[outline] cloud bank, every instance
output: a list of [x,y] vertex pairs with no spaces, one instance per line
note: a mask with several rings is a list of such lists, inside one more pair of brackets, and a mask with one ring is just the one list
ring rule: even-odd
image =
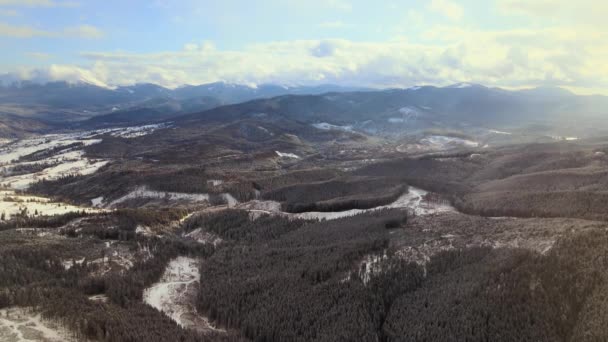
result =
[[[139,53],[120,51],[71,52],[71,64],[56,64],[45,67],[8,67],[0,80],[32,79],[40,82],[58,80],[81,81],[110,86],[149,82],[171,87],[220,81],[247,84],[278,83],[287,85],[332,83],[340,85],[374,87],[407,87],[420,84],[443,85],[460,82],[474,82],[497,87],[516,88],[548,85],[565,87],[580,93],[608,93],[608,47],[605,43],[608,37],[608,4],[591,0],[496,0],[490,2],[488,15],[504,21],[502,25],[489,26],[477,25],[471,18],[475,9],[457,0],[429,0],[415,9],[405,9],[398,27],[380,27],[383,36],[367,40],[330,39],[284,40],[255,43],[259,38],[250,38],[229,48],[219,48],[212,42],[191,42],[179,50]],[[271,4],[297,8],[294,12],[331,9],[330,15],[319,15],[318,22],[311,22],[311,27],[325,34],[349,37],[349,32],[358,28],[348,16],[355,15],[361,3],[344,0],[267,0],[267,10]],[[115,38],[94,26],[84,25],[50,31],[31,26],[0,23],[0,36],[25,39],[40,37],[52,39],[61,38],[96,39],[106,37],[104,43]],[[0,0],[0,6],[54,7],[79,5],[73,2],[54,0]],[[36,47],[22,54],[31,60],[43,61],[49,53],[56,55],[53,51],[41,51]],[[157,5],[170,13],[176,2],[159,0]],[[212,13],[231,12],[222,6],[214,12],[207,8]],[[228,1],[228,9],[237,5],[238,1]],[[158,46],[167,45],[159,40]]]
[[87,62],[80,66],[68,65],[53,65],[43,69],[21,69],[11,75],[15,78],[46,80],[81,80],[102,85],[120,85],[149,82],[171,87],[220,81],[248,84],[274,83],[287,84],[314,84],[329,83],[375,87],[405,87],[417,84],[443,85],[463,81],[505,87],[522,87],[544,85],[566,86],[575,89],[595,89],[608,88],[608,66],[604,62],[608,53],[608,47],[597,42],[606,41],[608,35],[601,32],[562,29],[487,31],[477,31],[448,26],[425,31],[424,36],[428,43],[414,44],[404,40],[381,42],[357,42],[339,39],[282,41],[250,45],[240,50],[219,50],[212,43],[188,44],[181,50],[151,53],[103,52],[88,52],[81,55]]
[[33,38],[37,37],[54,38],[70,38],[93,39],[98,39],[103,37],[104,35],[102,31],[95,27],[90,25],[82,25],[74,27],[70,27],[66,28],[61,31],[55,31],[43,30],[27,26],[19,26],[1,23],[0,24],[0,36],[15,38]]
[[76,7],[80,5],[77,2],[69,1],[64,1],[42,0],[0,0],[0,6],[25,7]]

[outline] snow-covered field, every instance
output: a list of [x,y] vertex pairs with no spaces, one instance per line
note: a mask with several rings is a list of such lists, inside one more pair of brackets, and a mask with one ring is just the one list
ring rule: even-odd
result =
[[[93,173],[110,161],[87,158],[82,148],[102,141],[101,136],[107,134],[118,137],[133,138],[149,134],[158,129],[168,127],[168,124],[151,125],[97,130],[63,134],[52,134],[15,141],[0,146],[0,167],[4,167],[6,175],[0,178],[0,183],[16,189],[24,189],[36,181],[43,179],[51,180],[70,175],[84,175]],[[41,171],[12,176],[10,174],[13,167],[24,167],[36,165],[49,165]],[[47,154],[32,161],[19,161],[20,158],[36,153],[46,153]]]
[[206,317],[198,314],[194,302],[198,292],[200,278],[198,260],[186,257],[178,257],[169,263],[160,281],[144,291],[143,299],[145,303],[163,312],[181,326],[187,328],[203,332],[214,331],[219,332],[224,331],[213,327]]
[[446,149],[451,147],[455,145],[457,146],[459,145],[467,147],[478,147],[480,143],[470,140],[453,137],[436,135],[433,135],[421,140],[422,142],[430,144],[428,145],[435,149]]
[[0,191],[0,214],[4,214],[6,219],[10,219],[11,216],[21,213],[25,210],[28,216],[31,216],[36,214],[41,215],[59,215],[71,212],[85,211],[88,212],[97,212],[100,210],[89,208],[76,206],[59,202],[51,202],[48,198],[33,196],[25,196],[16,194],[15,191],[9,190]]
[[172,125],[169,123],[161,123],[159,124],[155,124],[131,127],[117,128],[106,129],[94,131],[94,134],[109,134],[116,137],[129,138],[133,138],[142,136],[150,134],[156,130],[170,127]]
[[[14,141],[4,141],[0,145],[0,183],[5,190],[0,192],[0,213],[5,213],[5,219],[26,209],[29,215],[52,215],[84,210],[93,211],[92,209],[74,206],[62,203],[53,203],[47,198],[27,196],[22,196],[11,190],[24,190],[34,183],[44,179],[52,180],[71,175],[83,175],[92,174],[107,164],[110,160],[94,159],[88,158],[82,148],[102,142],[103,135],[107,134],[118,137],[133,138],[148,134],[155,130],[168,127],[168,123],[133,127],[107,129],[61,134],[51,134]],[[104,198],[96,198],[93,206],[100,206]]]
[[76,143],[83,143],[85,146],[101,142],[101,140],[89,138],[88,139],[84,132],[79,134],[53,134],[20,140],[5,145],[0,148],[0,164],[9,164],[24,156],[37,152],[65,146]]
[[409,191],[390,204],[369,209],[354,209],[345,211],[333,212],[307,212],[294,214],[280,211],[280,203],[272,201],[252,201],[240,204],[235,207],[246,210],[258,215],[265,214],[271,214],[287,216],[292,218],[311,219],[321,219],[330,220],[357,215],[358,214],[384,209],[401,208],[410,210],[417,215],[430,215],[440,213],[455,211],[453,207],[447,204],[436,203],[424,200],[428,192],[419,188],[409,187]]
[[475,148],[480,146],[479,142],[460,138],[438,135],[432,135],[421,139],[416,143],[403,144],[396,148],[398,152],[420,152],[443,151],[458,148]]
[[[70,175],[87,175],[95,172],[102,167],[106,165],[109,161],[101,160],[91,160],[82,156],[83,152],[81,151],[77,151],[72,154],[74,158],[68,158],[64,159],[58,164],[47,168],[39,172],[22,175],[6,177],[2,179],[2,183],[14,189],[26,189],[32,184],[44,179],[49,180],[53,180]],[[49,162],[45,160],[41,163]]]
[[35,313],[30,309],[13,307],[13,308],[4,309],[0,310],[0,341],[5,342],[23,342],[27,341],[52,342],[75,342],[79,340],[74,338],[67,329],[52,321],[43,320],[40,314]]

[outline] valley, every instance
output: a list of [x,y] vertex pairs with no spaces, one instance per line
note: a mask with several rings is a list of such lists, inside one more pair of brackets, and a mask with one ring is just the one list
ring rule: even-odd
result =
[[[583,337],[586,324],[600,324],[597,317],[565,326],[563,320],[592,316],[607,281],[602,272],[608,214],[605,205],[608,140],[595,136],[572,140],[576,133],[552,131],[478,122],[470,126],[457,125],[431,111],[437,104],[402,104],[400,98],[416,90],[403,90],[397,98],[386,94],[292,95],[256,100],[139,124],[110,127],[99,118],[94,129],[72,128],[5,140],[0,148],[1,219],[0,224],[0,309],[23,316],[1,320],[0,334],[16,341],[26,338],[41,341],[57,339],[130,341],[137,340],[164,341],[175,338],[186,341],[311,340],[440,340],[455,334],[477,339],[497,337],[511,330],[530,340],[564,340],[563,336]],[[343,96],[350,101],[377,101],[382,104],[361,111],[362,102],[337,104]],[[555,307],[552,299],[559,295],[567,297],[562,307]],[[564,269],[574,276],[555,279]],[[351,117],[339,117],[345,109]],[[455,88],[479,91],[476,87]]]

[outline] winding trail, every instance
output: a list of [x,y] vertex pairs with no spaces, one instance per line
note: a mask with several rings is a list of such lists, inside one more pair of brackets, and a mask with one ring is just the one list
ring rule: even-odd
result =
[[425,196],[429,193],[424,190],[410,186],[408,192],[402,195],[396,200],[388,205],[380,206],[368,209],[356,209],[334,212],[306,212],[294,214],[281,211],[281,206],[279,202],[269,201],[251,201],[237,205],[236,208],[247,210],[254,215],[267,214],[276,214],[286,216],[293,218],[310,219],[321,219],[330,220],[357,215],[358,214],[384,209],[402,208],[411,210],[417,215],[429,215],[446,212],[453,212],[457,210],[449,204],[434,203],[426,201]]

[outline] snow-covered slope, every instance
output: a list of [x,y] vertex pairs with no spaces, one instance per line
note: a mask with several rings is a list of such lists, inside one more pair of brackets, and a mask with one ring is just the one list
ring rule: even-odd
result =
[[310,219],[321,219],[330,220],[357,215],[363,213],[382,209],[401,208],[410,210],[417,215],[429,215],[446,212],[455,211],[453,207],[447,204],[431,202],[426,199],[428,192],[419,188],[409,187],[409,191],[390,204],[369,209],[354,209],[345,211],[333,212],[306,212],[294,214],[281,211],[280,203],[273,201],[251,201],[237,205],[237,208],[247,210],[257,215],[262,214],[268,214],[281,215],[293,218]]
[[223,330],[215,328],[206,317],[199,315],[194,304],[198,291],[200,278],[198,260],[186,257],[178,257],[169,263],[160,281],[144,291],[143,299],[145,303],[164,313],[181,326],[187,328],[203,332],[208,331],[222,332]]

